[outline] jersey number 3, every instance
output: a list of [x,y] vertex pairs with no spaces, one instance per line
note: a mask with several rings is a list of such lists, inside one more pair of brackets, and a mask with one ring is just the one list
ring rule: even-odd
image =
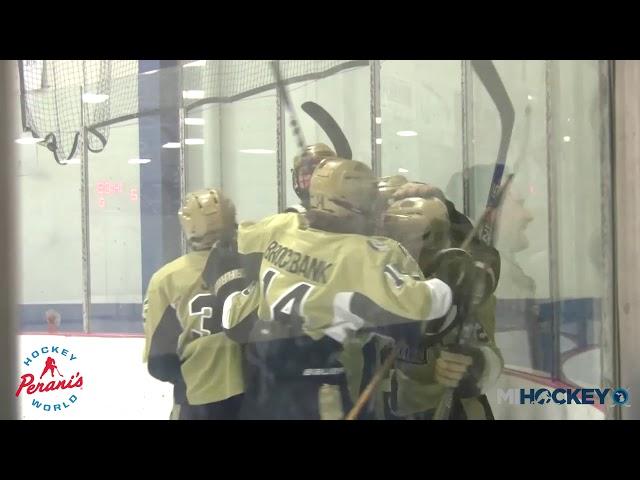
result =
[[189,302],[189,316],[198,316],[199,320],[197,324],[198,328],[192,328],[192,332],[199,336],[206,336],[217,333],[222,332],[221,319],[213,317],[214,302],[215,296],[209,293],[202,293],[193,297]]

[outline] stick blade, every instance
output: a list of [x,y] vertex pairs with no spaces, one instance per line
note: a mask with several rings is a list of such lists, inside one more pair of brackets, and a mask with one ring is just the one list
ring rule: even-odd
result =
[[304,102],[301,107],[322,129],[329,138],[334,147],[337,155],[342,158],[348,159],[352,159],[352,151],[348,141],[343,131],[333,117],[321,106],[314,102]]

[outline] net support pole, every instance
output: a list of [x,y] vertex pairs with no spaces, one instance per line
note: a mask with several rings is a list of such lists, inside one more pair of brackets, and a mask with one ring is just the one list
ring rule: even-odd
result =
[[278,212],[284,212],[286,208],[286,184],[287,180],[286,173],[286,144],[285,137],[286,133],[285,124],[285,110],[284,103],[281,97],[280,89],[276,88],[276,167],[277,189]]
[[[614,230],[618,216],[614,206],[614,193],[619,192],[614,187],[614,164],[617,143],[615,125],[616,104],[615,89],[615,67],[618,62],[611,60],[599,60],[600,99],[599,103],[600,135],[601,211],[601,260],[603,267],[603,291],[601,309],[602,323],[600,329],[600,335],[602,348],[600,357],[601,375],[601,386],[612,388],[623,385],[620,367],[621,340],[619,326],[620,315],[616,315],[616,302],[619,290],[616,286],[617,260],[619,251],[616,247]],[[622,419],[622,411],[629,412],[628,408],[616,407],[607,409],[606,415],[607,419]],[[635,420],[640,418],[640,409],[635,409]],[[640,362],[636,362],[636,366],[632,366],[632,371],[637,372]],[[638,282],[625,278],[624,283],[631,281],[635,286]],[[635,72],[640,72],[640,64],[636,64]],[[629,256],[624,256],[626,267]],[[638,118],[636,109],[634,118]],[[626,108],[621,113],[629,112]],[[629,99],[622,97],[623,102]],[[630,215],[622,218],[632,218]],[[633,324],[637,323],[634,317]]]
[[370,105],[371,127],[371,150],[372,154],[371,165],[373,171],[376,176],[381,176],[382,170],[382,142],[381,91],[380,76],[381,64],[380,60],[372,60],[370,63]]
[[80,87],[81,120],[82,132],[81,167],[81,217],[82,239],[82,315],[83,329],[84,333],[90,333],[91,329],[90,321],[91,301],[91,280],[90,257],[90,236],[89,213],[89,169],[88,162],[89,158],[88,141],[88,130],[86,127],[86,114],[85,107],[82,97],[84,88]]
[[7,106],[0,111],[0,177],[0,200],[3,207],[0,211],[0,264],[0,320],[0,363],[2,370],[0,377],[0,420],[12,420],[19,417],[15,391],[18,375],[17,364],[16,307],[17,281],[15,260],[17,256],[15,234],[17,226],[15,221],[17,208],[16,193],[17,180],[15,176],[16,153],[12,136],[15,126],[14,109],[16,89],[14,80],[15,64],[10,61],[0,61],[0,104]]
[[[558,177],[559,171],[557,167],[556,142],[554,138],[553,113],[555,77],[554,61],[548,59],[545,63],[545,87],[547,150],[547,185],[548,219],[549,231],[548,235],[549,255],[549,292],[551,299],[552,314],[551,321],[552,336],[551,369],[552,380],[561,379],[560,350],[560,334],[561,328],[560,307],[561,293],[559,281],[559,225],[558,194],[560,182]],[[534,352],[539,363],[543,361],[540,350],[537,346]],[[534,368],[540,368],[540,365],[534,365]]]
[[[185,155],[186,141],[185,109],[182,104],[179,108],[179,139],[180,143],[179,158],[179,169],[180,195],[181,201],[185,198],[186,192]],[[187,241],[184,233],[181,229],[181,254],[183,255],[187,253]]]
[[[180,203],[185,197],[187,192],[185,167],[186,151],[186,128],[185,119],[187,114],[184,103],[183,90],[183,68],[179,61],[178,66],[178,90],[179,94],[178,99],[178,106],[179,126],[178,124],[180,146],[179,153],[179,173]],[[181,254],[184,255],[187,253],[187,249],[188,243],[184,232],[181,228]]]
[[474,128],[473,123],[473,69],[470,60],[461,60],[461,89],[462,121],[462,174],[463,208],[464,214],[471,218],[475,218],[475,206],[470,198],[470,186],[469,169],[473,164],[474,151],[473,148]]

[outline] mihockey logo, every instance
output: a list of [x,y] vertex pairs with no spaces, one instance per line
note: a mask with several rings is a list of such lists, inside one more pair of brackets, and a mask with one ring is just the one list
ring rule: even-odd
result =
[[544,388],[538,389],[513,388],[511,389],[497,389],[497,396],[498,404],[504,403],[519,404],[523,405],[528,404],[534,404],[545,405],[550,404],[565,405],[578,404],[603,405],[607,404],[607,399],[610,399],[610,405],[621,406],[629,406],[630,402],[630,398],[629,391],[624,388],[606,388],[602,389],[596,388],[562,388],[548,389]]
[[30,397],[32,407],[49,412],[64,411],[78,401],[77,392],[83,388],[83,378],[76,363],[78,357],[68,349],[55,345],[50,346],[44,346],[34,351],[23,359],[23,364],[32,369],[32,373],[26,373],[21,376],[15,396],[26,395]]

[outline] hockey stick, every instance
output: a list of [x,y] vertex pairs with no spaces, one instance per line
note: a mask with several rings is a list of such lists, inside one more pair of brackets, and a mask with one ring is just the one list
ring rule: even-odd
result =
[[377,387],[394,363],[398,353],[398,349],[394,347],[384,363],[376,373],[345,418],[345,420],[355,420],[371,397]]
[[276,86],[283,102],[291,118],[290,123],[300,151],[303,153],[307,145],[290,98],[280,71],[279,61],[274,60],[270,62],[276,82]]
[[348,141],[343,131],[335,120],[323,107],[316,103],[308,101],[302,104],[301,108],[318,124],[329,138],[334,147],[338,157],[346,159],[352,159],[352,151]]
[[[492,60],[473,60],[471,62],[473,67],[497,108],[501,124],[501,138],[497,158],[486,206],[488,207],[496,205],[498,195],[498,191],[504,171],[508,150],[512,135],[515,117],[515,113],[513,105]],[[486,222],[482,228],[480,234],[480,238],[488,245],[492,245],[494,222]]]
[[[481,219],[466,238],[462,248],[466,248],[470,243],[475,232],[480,231],[480,239],[490,246],[493,244],[493,237],[496,220],[495,212],[500,204],[502,198],[513,178],[512,173],[501,189],[500,187],[512,134],[515,120],[515,113],[513,105],[493,62],[489,60],[475,60],[471,62],[473,67],[497,108],[501,123],[501,138],[495,167],[485,210]],[[453,406],[455,388],[447,388],[440,400],[433,417],[434,420],[448,420]],[[458,344],[466,344],[473,334],[473,327],[464,321],[468,319],[463,317],[458,336]],[[473,291],[465,307],[465,317],[469,317],[475,305]]]

